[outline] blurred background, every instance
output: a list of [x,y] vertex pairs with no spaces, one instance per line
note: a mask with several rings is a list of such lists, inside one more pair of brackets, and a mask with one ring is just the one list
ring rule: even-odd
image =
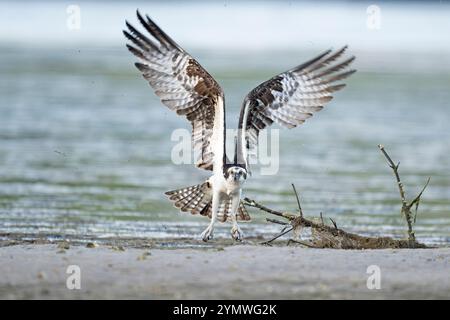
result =
[[[323,3],[286,1],[263,2],[211,1],[188,2],[174,1],[117,2],[113,1],[57,1],[51,2],[13,1],[0,3],[0,234],[17,233],[30,235],[113,237],[147,237],[152,238],[197,236],[207,223],[207,219],[180,213],[165,199],[164,191],[200,183],[209,173],[187,165],[174,165],[171,161],[172,131],[177,128],[189,129],[189,124],[162,105],[133,65],[135,59],[126,49],[122,31],[126,19],[137,26],[136,9],[148,14],[215,77],[226,92],[228,126],[235,127],[243,97],[254,87],[274,75],[301,63],[326,49],[349,44],[349,52],[357,56],[354,66],[359,71],[347,81],[348,86],[321,112],[297,129],[280,131],[280,168],[277,176],[262,176],[255,170],[244,191],[245,195],[274,208],[296,210],[296,203],[289,184],[294,182],[301,194],[304,213],[309,216],[323,214],[336,220],[339,227],[365,234],[403,237],[405,230],[396,182],[376,144],[382,143],[395,161],[401,161],[400,173],[409,197],[415,196],[430,175],[431,182],[420,203],[416,232],[418,239],[427,243],[442,244],[450,242],[450,4],[444,1],[405,2],[361,1]],[[279,229],[265,223],[263,214],[252,210],[253,222],[243,226],[247,236],[270,235]],[[220,227],[217,236],[228,237],[228,228]]]

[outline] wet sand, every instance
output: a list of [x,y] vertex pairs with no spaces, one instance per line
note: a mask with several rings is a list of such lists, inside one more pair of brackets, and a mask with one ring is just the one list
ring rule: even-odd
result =
[[[184,248],[170,246],[167,242],[125,243],[102,243],[88,246],[84,243],[35,244],[2,241],[0,248],[0,299],[195,299],[353,299],[366,298],[371,299],[450,298],[450,248],[431,249],[375,250],[335,250],[280,246],[270,247],[258,245],[254,242],[234,245],[226,241],[219,241],[204,247],[201,243],[191,242]],[[66,272],[69,265],[79,265],[81,273],[81,289],[69,290],[65,284],[68,276]],[[367,286],[367,268],[371,265],[379,266],[381,273],[381,288],[369,290]]]

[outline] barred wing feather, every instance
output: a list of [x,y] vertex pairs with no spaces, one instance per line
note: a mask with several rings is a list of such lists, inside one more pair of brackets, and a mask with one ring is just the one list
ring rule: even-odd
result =
[[177,44],[146,15],[145,19],[138,11],[136,16],[149,35],[144,34],[126,21],[127,30],[124,30],[124,34],[131,43],[126,46],[139,60],[135,65],[141,72],[143,76],[161,99],[162,103],[179,115],[185,116],[192,126],[192,135],[194,148],[199,156],[195,166],[212,171],[215,157],[219,157],[221,162],[224,155],[223,146],[225,118],[223,91],[218,84],[206,70]]
[[335,52],[328,50],[307,62],[279,75],[275,76],[252,90],[245,98],[240,114],[237,153],[237,161],[248,168],[248,158],[256,148],[260,131],[271,125],[275,122],[284,127],[293,128],[303,123],[333,98],[332,93],[343,88],[345,84],[335,82],[346,78],[357,70],[346,70],[356,57],[352,56],[339,62],[333,63],[343,55],[347,48],[346,46]]

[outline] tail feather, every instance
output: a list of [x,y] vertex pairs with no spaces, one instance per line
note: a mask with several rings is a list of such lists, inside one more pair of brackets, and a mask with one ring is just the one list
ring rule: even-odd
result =
[[[183,212],[189,212],[194,215],[198,214],[212,218],[212,187],[208,181],[204,182],[204,183],[176,190],[172,190],[165,193],[172,202],[174,202],[174,206],[178,208]],[[218,217],[218,221],[226,222],[231,216],[231,198],[226,198],[219,204]],[[250,221],[251,219],[241,200],[238,208],[237,219],[243,221]]]
[[165,193],[169,198],[169,200],[173,201],[175,206],[183,212],[189,211],[193,214],[200,214],[204,215],[204,210],[207,205],[211,202],[212,198],[212,190],[211,186],[209,182],[204,182],[204,183],[176,190],[168,191]]

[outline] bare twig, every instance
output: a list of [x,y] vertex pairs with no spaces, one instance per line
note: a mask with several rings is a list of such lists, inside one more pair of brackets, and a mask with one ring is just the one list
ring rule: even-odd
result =
[[406,205],[406,199],[404,190],[402,182],[401,182],[398,170],[400,163],[399,161],[396,166],[393,161],[390,157],[385,150],[383,145],[379,144],[381,145],[377,145],[386,158],[389,164],[395,175],[398,186],[401,199],[403,205]]
[[293,183],[291,184],[295,194],[298,207],[299,211],[300,217],[303,217],[303,214],[300,201],[299,199],[299,195],[298,194],[294,184]]
[[414,224],[416,221],[418,210],[419,205],[421,197],[423,193],[427,187],[431,179],[430,176],[427,180],[426,184],[424,186],[421,191],[411,203],[411,207],[412,206],[415,204]]
[[293,217],[292,215],[277,211],[271,209],[267,207],[255,202],[255,201],[248,198],[244,198],[243,200],[244,204],[249,206],[254,207],[267,212],[281,217],[288,218],[288,219]]
[[[396,166],[388,154],[385,150],[383,145],[377,145],[387,160],[390,166],[394,173],[398,186],[401,200],[402,204],[401,211],[402,216],[404,216],[407,224],[408,230],[408,238],[411,243],[415,243],[415,235],[413,229],[413,225],[416,221],[417,213],[421,197],[426,188],[430,182],[430,178],[429,178],[419,194],[409,203],[407,202],[403,184],[400,179],[398,170],[400,161]],[[414,218],[410,209],[415,205],[415,211]]]
[[266,218],[266,221],[271,222],[276,224],[285,225],[289,225],[289,223],[274,219]]
[[291,243],[296,243],[307,247],[314,248],[318,248],[318,247],[311,243],[309,243],[305,241],[297,240],[293,239],[289,239],[287,243],[288,246]]
[[276,236],[269,240],[261,243],[261,244],[265,244],[267,245],[274,241],[275,240],[288,233],[293,230],[293,227],[291,227],[291,228],[285,231],[283,231]]
[[335,219],[334,221],[331,217],[329,218],[333,225],[335,229],[339,229],[337,227],[337,223],[336,225]]

